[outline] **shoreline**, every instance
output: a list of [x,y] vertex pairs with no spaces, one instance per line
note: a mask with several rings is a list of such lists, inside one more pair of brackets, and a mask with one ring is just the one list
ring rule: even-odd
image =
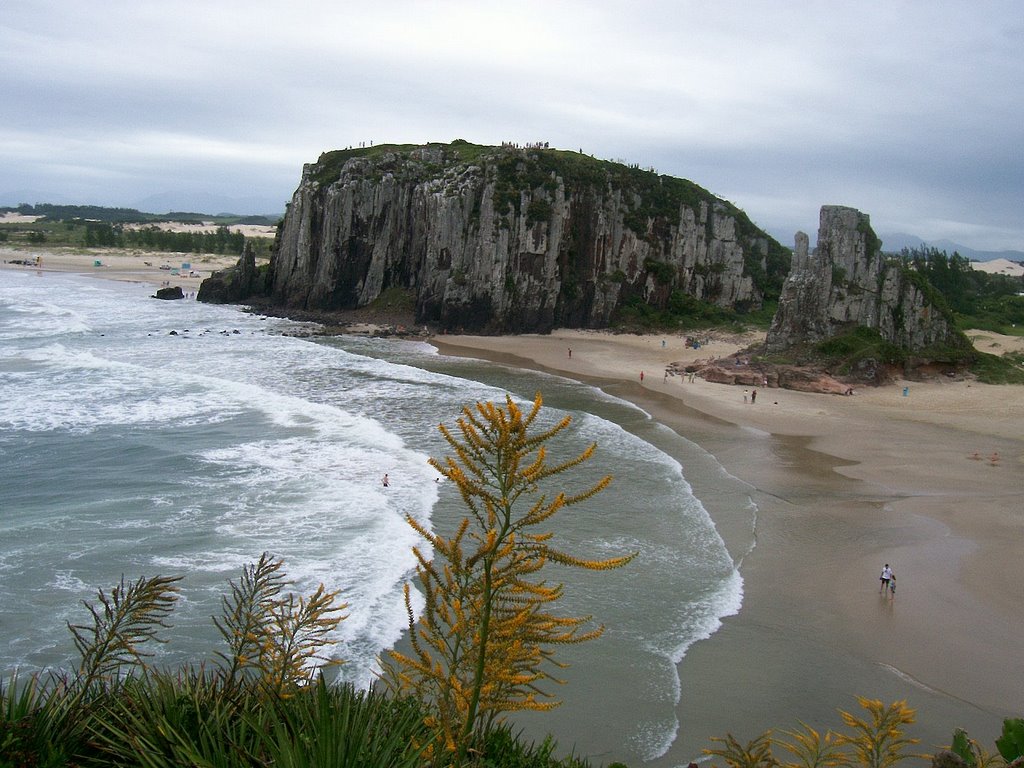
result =
[[[755,548],[743,557],[744,605],[710,640],[693,645],[678,668],[684,689],[677,712],[681,725],[676,744],[655,765],[672,765],[698,757],[710,738],[731,733],[746,741],[770,728],[795,728],[800,720],[820,729],[841,728],[837,708],[857,712],[856,694],[889,702],[904,698],[918,713],[918,722],[907,730],[929,751],[950,743],[954,727],[963,727],[990,751],[1005,717],[1020,717],[1024,684],[1017,617],[1024,614],[1024,559],[1020,555],[1024,518],[1020,503],[1024,462],[1024,387],[986,385],[968,381],[900,382],[847,397],[763,388],[755,404],[746,403],[742,387],[662,375],[667,364],[727,355],[750,344],[754,338],[715,337],[698,351],[685,347],[681,336],[633,336],[563,329],[548,336],[435,336],[430,341],[442,354],[473,357],[568,376],[635,403],[659,422],[710,451],[730,474],[749,484],[758,512]],[[892,599],[878,595],[878,575],[886,561],[893,565],[901,589]],[[730,543],[728,512],[709,510],[731,553],[742,556]],[[1016,344],[1022,340],[1002,337],[991,343]]]
[[[918,724],[908,730],[929,751],[949,742],[954,727],[963,727],[990,751],[1004,718],[1022,715],[1019,629],[1015,619],[1024,613],[1023,513],[1020,502],[1024,464],[1024,387],[985,385],[967,381],[901,382],[847,397],[774,389],[760,390],[756,405],[744,401],[743,387],[663,375],[667,365],[726,356],[754,342],[757,337],[716,334],[698,349],[685,347],[679,335],[616,335],[605,331],[560,331],[544,336],[433,336],[428,341],[443,352],[563,375],[635,403],[657,421],[708,450],[729,473],[748,484],[758,512],[755,548],[748,553],[735,543],[751,532],[730,532],[729,510],[708,509],[734,559],[743,557],[744,598],[740,613],[726,618],[711,639],[692,646],[678,668],[683,690],[677,712],[681,725],[675,745],[651,767],[685,764],[710,745],[709,738],[731,733],[747,741],[769,728],[794,728],[800,719],[819,730],[841,726],[835,709],[858,710],[854,695],[906,701],[918,711]],[[0,268],[67,272],[158,286],[170,277],[158,265],[182,260],[180,253],[79,254],[41,250],[42,268],[0,264]],[[878,573],[888,561],[899,576],[900,593],[892,600],[878,596]],[[974,343],[987,351],[1024,347],[1024,339],[987,334]],[[237,262],[235,257],[197,257],[194,267],[212,272]],[[0,260],[34,257],[36,253],[0,247]],[[201,279],[176,276],[185,291],[197,290]]]

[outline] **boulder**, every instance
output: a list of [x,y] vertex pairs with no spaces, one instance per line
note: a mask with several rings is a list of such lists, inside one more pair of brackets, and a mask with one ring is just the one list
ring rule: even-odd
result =
[[160,287],[152,297],[157,299],[166,300],[173,300],[184,299],[184,294],[182,289],[180,286]]

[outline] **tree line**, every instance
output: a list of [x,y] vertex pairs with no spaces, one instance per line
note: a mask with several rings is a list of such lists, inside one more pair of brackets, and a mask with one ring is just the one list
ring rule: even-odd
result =
[[941,294],[954,314],[961,329],[974,328],[1003,332],[1015,326],[1024,326],[1024,278],[984,272],[973,268],[970,261],[956,252],[951,255],[933,248],[915,248],[902,250],[900,257],[926,279]]
[[214,231],[182,232],[168,231],[155,226],[140,228],[125,228],[121,225],[98,222],[88,222],[86,226],[84,243],[86,247],[140,248],[146,250],[241,255],[247,238],[241,233],[232,231],[227,226],[219,226]]

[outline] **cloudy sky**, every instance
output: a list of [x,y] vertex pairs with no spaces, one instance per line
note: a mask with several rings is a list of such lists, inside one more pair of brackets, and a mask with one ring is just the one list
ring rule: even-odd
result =
[[445,0],[349,2],[167,1],[22,0],[6,4],[0,18],[0,203],[61,202],[139,207],[147,201],[178,209],[214,199],[237,212],[280,212],[298,184],[302,165],[325,151],[366,142],[539,141],[688,178],[736,204],[788,245],[798,228],[814,235],[821,204],[849,204],[869,214],[878,233],[907,232],[931,241],[947,238],[976,249],[1024,249],[1024,4],[1016,0],[978,0],[974,2],[690,0]]

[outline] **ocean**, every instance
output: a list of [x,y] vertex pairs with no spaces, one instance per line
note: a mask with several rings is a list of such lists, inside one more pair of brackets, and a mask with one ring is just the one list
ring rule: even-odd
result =
[[590,615],[607,630],[597,641],[558,650],[556,658],[570,664],[554,694],[565,703],[554,712],[515,719],[529,737],[552,733],[562,747],[601,761],[644,762],[664,756],[677,736],[681,662],[691,644],[713,636],[722,618],[740,610],[743,588],[738,561],[754,539],[729,552],[712,518],[717,508],[753,522],[757,512],[743,483],[727,475],[711,455],[625,401],[570,379],[475,360],[442,356],[427,342],[301,335],[306,325],[233,307],[151,299],[152,287],[66,274],[6,270],[0,273],[0,663],[3,674],[74,667],[76,660],[68,624],[88,622],[83,603],[120,582],[158,574],[182,576],[180,599],[153,662],[170,666],[212,660],[221,645],[212,621],[231,580],[265,551],[281,558],[296,591],[308,594],[321,582],[349,604],[329,655],[345,660],[340,676],[363,687],[373,679],[378,653],[399,641],[406,625],[402,588],[414,572],[417,535],[404,519],[408,515],[440,532],[450,531],[465,512],[457,495],[426,462],[448,451],[437,424],[453,425],[464,405],[511,396],[525,404],[541,391],[548,424],[570,413],[573,426],[552,445],[554,459],[571,457],[596,441],[596,457],[563,480],[567,488],[579,490],[607,473],[615,478],[609,489],[584,504],[564,510],[550,522],[559,548],[592,559],[638,552],[630,566],[610,573],[555,569],[551,575],[566,585],[560,608],[568,615]]

